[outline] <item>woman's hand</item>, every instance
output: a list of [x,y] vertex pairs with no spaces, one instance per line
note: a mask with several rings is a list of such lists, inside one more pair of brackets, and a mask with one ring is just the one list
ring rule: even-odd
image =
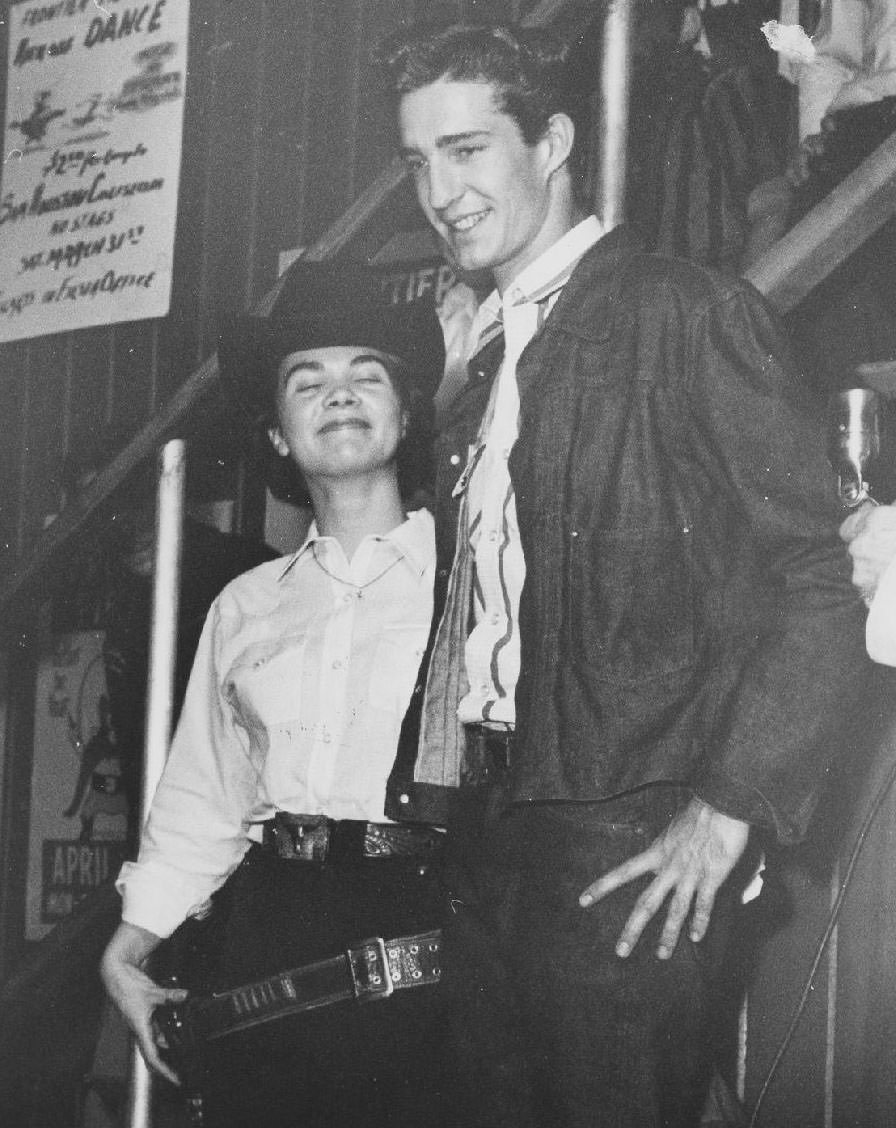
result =
[[123,922],[118,928],[102,957],[100,971],[106,990],[135,1035],[141,1052],[149,1067],[175,1084],[179,1084],[179,1078],[161,1057],[151,1017],[156,1007],[165,1003],[181,1002],[188,996],[184,989],[164,988],[155,983],[143,970],[149,956],[161,942],[161,938],[148,930]]

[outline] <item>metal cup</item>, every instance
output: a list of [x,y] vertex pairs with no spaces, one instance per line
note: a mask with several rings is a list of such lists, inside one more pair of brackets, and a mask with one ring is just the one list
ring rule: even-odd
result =
[[871,469],[880,452],[879,398],[876,392],[863,388],[851,388],[832,395],[829,404],[829,454],[837,479],[839,497],[843,506],[851,509],[871,499]]

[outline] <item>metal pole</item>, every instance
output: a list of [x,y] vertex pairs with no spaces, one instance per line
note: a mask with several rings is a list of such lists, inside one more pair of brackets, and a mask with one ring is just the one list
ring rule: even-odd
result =
[[[167,757],[170,740],[182,550],[185,467],[185,448],[182,440],[171,440],[161,449],[157,499],[153,590],[143,774],[142,778],[140,827],[144,825]],[[127,1128],[151,1128],[151,1075],[135,1043],[131,1048]]]
[[608,229],[624,221],[625,209],[629,109],[630,101],[632,38],[632,0],[611,0],[604,20],[599,133],[600,141],[600,161],[596,208],[597,213]]

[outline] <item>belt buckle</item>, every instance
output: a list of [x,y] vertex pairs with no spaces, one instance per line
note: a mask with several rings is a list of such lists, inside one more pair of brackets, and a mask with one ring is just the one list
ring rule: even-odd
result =
[[373,937],[362,941],[356,947],[346,950],[356,1002],[363,1003],[375,1001],[388,997],[395,991],[384,941],[382,937]]
[[278,856],[287,860],[327,862],[330,851],[330,825],[327,819],[302,821],[291,817],[281,812],[277,812],[274,819],[273,834]]
[[509,766],[510,758],[509,754],[510,730],[489,728],[481,723],[467,726],[468,737],[466,762],[462,774],[462,786],[477,787],[501,781]]

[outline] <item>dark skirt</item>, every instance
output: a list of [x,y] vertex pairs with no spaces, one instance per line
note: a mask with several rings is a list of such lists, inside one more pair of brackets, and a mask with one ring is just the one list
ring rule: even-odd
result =
[[[206,1128],[295,1128],[387,1128],[414,1125],[438,1126],[450,1102],[447,1090],[442,992],[440,986],[423,986],[365,1004],[347,1001],[269,1022],[207,1043],[202,1064],[203,1111]],[[375,935],[387,939],[440,927],[443,897],[435,861],[398,857],[331,863],[287,861],[254,847],[222,892],[211,919],[200,931],[203,940],[193,945],[191,978],[194,992],[239,986],[281,971],[339,955],[352,945]]]

